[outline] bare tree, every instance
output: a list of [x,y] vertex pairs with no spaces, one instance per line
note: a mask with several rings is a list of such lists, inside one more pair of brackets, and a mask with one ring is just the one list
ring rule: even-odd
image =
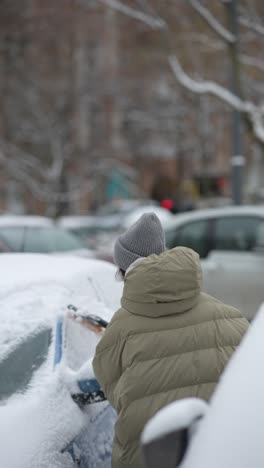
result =
[[[263,34],[263,26],[261,17],[256,6],[261,7],[260,2],[244,2],[239,12],[238,20],[244,28],[244,33],[242,37],[242,52],[235,47],[237,39],[234,35],[215,13],[216,1],[210,10],[205,3],[198,0],[188,0],[189,7],[203,22],[208,31],[207,40],[207,47],[215,47],[223,53],[225,49],[230,64],[234,67],[237,79],[237,87],[235,91],[230,88],[228,80],[228,62],[226,65],[225,82],[217,82],[218,69],[210,74],[216,79],[207,80],[201,73],[201,63],[197,63],[196,57],[201,51],[197,46],[193,49],[190,61],[192,66],[187,70],[182,64],[179,58],[181,54],[177,48],[168,47],[167,56],[168,63],[178,83],[192,93],[202,96],[211,95],[242,115],[248,131],[257,144],[263,147],[264,141],[264,108],[260,93],[256,93],[257,86],[256,81],[256,69],[258,73],[263,72],[263,63],[261,59],[253,55],[251,43],[259,41],[260,46]],[[172,44],[174,40],[173,24],[156,13],[151,15],[139,8],[127,6],[125,1],[115,0],[97,0],[105,5],[115,9],[142,22],[150,28],[160,31],[161,35],[168,37],[168,44]],[[186,33],[185,42],[189,41],[190,37]],[[257,74],[260,84],[262,76]],[[153,2],[143,4],[153,6]],[[253,89],[255,95],[247,90]],[[244,85],[251,82],[251,87]],[[217,8],[225,9],[219,4]]]

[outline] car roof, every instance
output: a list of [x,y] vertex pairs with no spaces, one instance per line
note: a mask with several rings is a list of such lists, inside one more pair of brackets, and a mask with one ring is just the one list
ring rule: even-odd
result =
[[91,227],[93,227],[97,222],[98,221],[96,216],[92,216],[92,215],[87,216],[83,215],[85,216],[66,216],[62,217],[57,220],[57,225],[61,227],[68,228]]
[[82,273],[94,275],[102,271],[113,271],[115,274],[115,267],[110,263],[99,260],[83,258],[75,256],[63,255],[57,255],[29,253],[1,253],[0,272],[1,281],[0,284],[0,301],[1,299],[1,293],[7,287],[16,285],[20,286],[48,281],[64,281],[70,280],[75,274]]
[[22,226],[31,227],[53,226],[54,223],[53,220],[47,217],[37,216],[32,215],[28,216],[16,215],[3,215],[1,216],[0,217],[0,227]]
[[209,219],[226,216],[227,217],[244,215],[251,216],[251,215],[256,216],[264,217],[264,205],[244,205],[242,206],[230,206],[218,208],[199,209],[194,211],[174,215],[173,218],[169,219],[165,226],[164,225],[165,230],[172,229],[186,222],[193,221],[201,220],[207,218]]
[[127,215],[125,216],[121,222],[121,224],[122,228],[127,229],[133,224],[143,215],[146,213],[154,213],[159,219],[162,225],[166,226],[170,221],[173,217],[172,213],[168,210],[162,207],[153,205],[147,205],[143,206],[140,206],[136,208]]

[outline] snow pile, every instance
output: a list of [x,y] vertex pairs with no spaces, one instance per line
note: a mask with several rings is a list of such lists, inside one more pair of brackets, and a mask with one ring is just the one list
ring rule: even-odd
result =
[[203,400],[196,398],[187,398],[172,403],[163,408],[155,414],[155,415],[145,426],[141,439],[143,444],[147,444],[168,434],[174,432],[179,431],[183,429],[187,429],[207,412],[207,404]]
[[72,458],[68,454],[61,454],[61,451],[77,436],[84,426],[85,422],[85,417],[79,408],[73,401],[67,388],[64,384],[58,372],[50,377],[44,389],[40,390],[38,394],[30,392],[26,395],[18,398],[7,405],[0,407],[0,436],[1,458],[1,466],[11,468],[73,468]]

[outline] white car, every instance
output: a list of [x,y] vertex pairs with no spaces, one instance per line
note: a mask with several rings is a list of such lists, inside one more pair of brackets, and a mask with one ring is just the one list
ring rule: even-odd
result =
[[125,230],[127,229],[133,224],[144,214],[150,212],[154,212],[159,219],[162,225],[165,226],[172,220],[174,219],[174,217],[170,211],[166,209],[159,206],[151,205],[144,205],[146,206],[141,206],[136,208],[123,218],[121,225],[121,229]]
[[232,207],[204,209],[174,216],[173,220],[165,224],[166,241],[168,249],[179,245],[190,247],[199,253],[202,265],[205,291],[219,299],[238,308],[248,319],[252,319],[264,299],[264,206],[232,206]]
[[[77,375],[91,378],[90,374],[80,374],[79,368],[93,355],[99,336],[89,334],[80,323],[80,316],[95,315],[109,321],[120,303],[122,285],[115,280],[115,267],[105,262],[71,257],[59,257],[35,254],[2,254],[0,265],[0,440],[0,453],[1,467],[16,468],[72,468],[78,465],[78,459],[82,457],[81,467],[111,468],[111,447],[115,413],[106,401],[85,407],[78,406],[72,395],[76,393]],[[77,309],[75,321],[67,319],[73,325],[66,327],[63,352],[64,360],[57,356],[55,325],[64,320],[69,305]],[[54,355],[59,363],[54,368]]]
[[264,375],[262,364],[264,324],[264,305],[259,311],[251,326],[229,362],[209,404],[199,399],[191,398],[177,401],[160,410],[147,424],[143,432],[142,438],[143,450],[147,468],[263,468],[264,464],[263,435],[263,409]]

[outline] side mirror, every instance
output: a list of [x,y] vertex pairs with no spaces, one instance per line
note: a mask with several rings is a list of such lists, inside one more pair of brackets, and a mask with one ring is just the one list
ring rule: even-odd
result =
[[176,468],[182,461],[192,434],[196,431],[198,422],[207,413],[208,404],[203,400],[196,398],[188,398],[171,403],[163,408],[146,424],[141,437],[141,446],[144,464],[144,468]]

